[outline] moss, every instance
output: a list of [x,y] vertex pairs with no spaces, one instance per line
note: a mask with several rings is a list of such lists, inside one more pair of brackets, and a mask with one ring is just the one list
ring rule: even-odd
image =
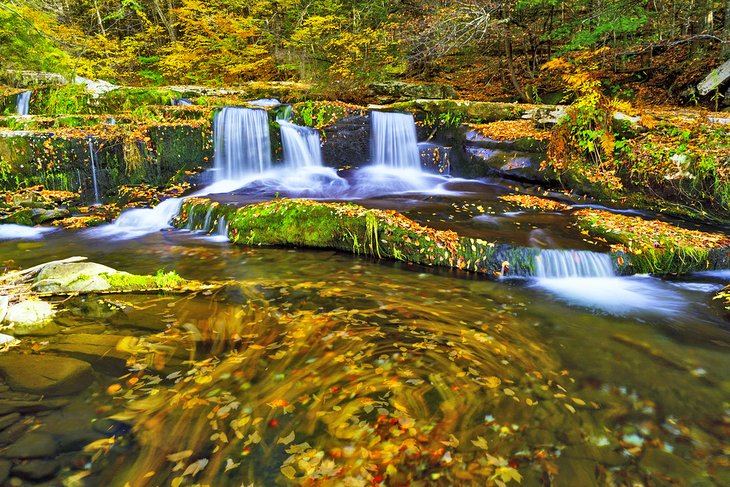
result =
[[174,271],[166,273],[160,269],[154,276],[150,275],[139,275],[124,273],[123,272],[111,274],[100,274],[100,276],[108,282],[112,288],[116,290],[133,291],[159,289],[177,289],[189,283],[189,282],[181,277]]
[[396,110],[419,110],[435,116],[449,114],[453,117],[457,117],[465,122],[478,123],[487,123],[504,120],[518,120],[526,110],[525,106],[516,104],[488,102],[475,102],[459,100],[415,100],[404,102],[395,103],[387,107]]
[[615,260],[620,271],[624,273],[681,274],[702,270],[725,269],[730,267],[730,238],[724,235],[686,229],[665,222],[621,215],[596,210],[582,209],[574,213],[578,226],[594,238],[602,238],[611,244],[615,254]]
[[441,266],[486,274],[492,276],[500,274],[503,262],[509,261],[512,272],[519,274],[534,274],[534,257],[539,250],[499,245],[481,239],[461,238],[452,231],[438,231],[418,224],[393,211],[373,210],[349,203],[324,203],[305,200],[277,200],[238,208],[201,198],[192,198],[185,201],[174,225],[180,227],[209,230],[220,217],[229,222],[229,237],[232,242],[244,245],[272,245],[329,248],[380,258],[399,260],[417,264]]

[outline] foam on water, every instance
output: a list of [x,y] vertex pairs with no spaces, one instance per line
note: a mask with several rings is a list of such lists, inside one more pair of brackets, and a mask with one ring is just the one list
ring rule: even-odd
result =
[[40,239],[44,235],[52,232],[56,230],[56,228],[46,227],[32,227],[23,225],[11,224],[0,224],[0,240],[15,240],[20,239],[27,240]]

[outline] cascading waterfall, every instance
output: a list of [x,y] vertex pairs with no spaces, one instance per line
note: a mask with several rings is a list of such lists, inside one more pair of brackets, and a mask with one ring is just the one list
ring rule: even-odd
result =
[[276,116],[277,121],[282,121],[289,122],[292,120],[293,112],[293,107],[288,104],[280,105],[276,110],[277,115]]
[[371,160],[372,164],[391,168],[417,170],[421,170],[420,157],[417,142],[416,128],[413,116],[408,113],[395,113],[372,111],[370,115],[371,121]]
[[217,181],[236,179],[241,179],[252,174],[258,174],[263,173],[271,169],[271,151],[268,116],[266,110],[244,108],[226,107],[216,115],[214,125],[214,148],[215,152],[214,163],[216,177]]
[[294,168],[317,167],[322,166],[321,145],[319,132],[313,128],[305,127],[279,120],[285,164],[287,167]]
[[99,205],[101,204],[99,196],[99,191],[97,179],[96,162],[96,157],[94,148],[93,139],[90,137],[88,140],[88,146],[90,162],[92,175],[94,194],[94,204]]
[[565,250],[544,250],[535,257],[536,269],[536,278],[580,278],[593,277],[608,278],[616,276],[610,255],[587,251]]
[[29,112],[29,106],[30,98],[32,93],[30,90],[17,94],[16,109],[17,114],[23,116],[27,116]]

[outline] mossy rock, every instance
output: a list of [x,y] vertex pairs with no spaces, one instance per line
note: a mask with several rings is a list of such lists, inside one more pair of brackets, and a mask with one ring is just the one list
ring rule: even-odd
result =
[[190,198],[183,203],[180,214],[174,221],[175,226],[197,229],[206,221],[211,228],[222,217],[228,224],[228,236],[232,242],[244,245],[272,245],[328,248],[376,257],[399,260],[407,262],[473,271],[491,276],[499,275],[503,262],[508,261],[512,272],[519,274],[534,274],[536,249],[500,245],[480,239],[460,237],[453,231],[438,231],[409,220],[395,211],[367,209],[351,203],[325,203],[306,200],[283,199],[240,207],[214,202],[204,198]]
[[525,113],[527,108],[518,104],[489,102],[480,102],[457,100],[419,100],[395,103],[386,107],[393,110],[419,110],[437,116],[443,114],[450,113],[460,118],[466,122],[479,123],[488,123],[503,120],[517,120]]

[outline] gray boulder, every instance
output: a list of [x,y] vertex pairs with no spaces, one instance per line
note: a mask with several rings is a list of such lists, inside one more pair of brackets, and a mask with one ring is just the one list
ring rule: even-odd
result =
[[42,301],[27,300],[15,304],[9,307],[5,316],[4,322],[19,327],[31,327],[44,324],[53,317],[55,312],[49,303]]
[[100,264],[87,262],[75,262],[73,263],[55,263],[45,266],[35,278],[33,286],[34,291],[46,293],[63,292],[78,292],[83,291],[88,292],[108,290],[111,286],[100,274],[118,274],[115,269]]

